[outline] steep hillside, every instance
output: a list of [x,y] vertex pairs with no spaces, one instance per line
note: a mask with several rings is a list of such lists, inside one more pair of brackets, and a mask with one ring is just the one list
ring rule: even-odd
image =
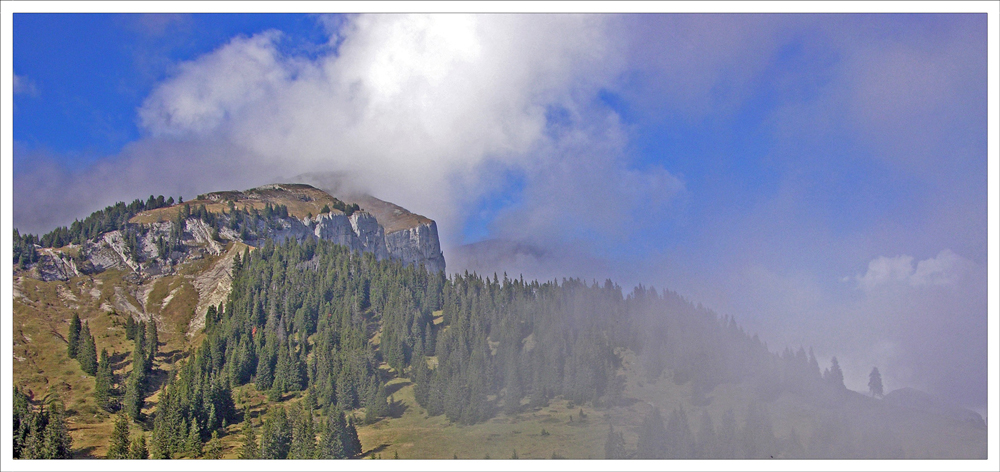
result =
[[[37,408],[57,397],[62,403],[75,457],[114,456],[111,439],[118,414],[133,437],[147,441],[152,457],[384,458],[983,458],[986,452],[985,425],[977,415],[915,391],[890,392],[883,400],[847,390],[836,363],[823,370],[806,349],[770,352],[758,336],[746,333],[737,323],[669,292],[638,287],[626,293],[614,283],[542,282],[426,270],[440,253],[432,221],[370,198],[342,199],[304,185],[273,185],[241,192],[215,192],[179,205],[152,203],[140,212],[107,212],[128,219],[92,227],[117,228],[61,247],[33,247],[37,254],[20,257],[14,279],[14,382]],[[109,352],[95,370],[107,369],[108,387],[70,346],[83,335],[93,350]],[[86,335],[73,334],[77,316]],[[72,241],[79,228],[55,239]],[[409,235],[395,243],[389,235]]]

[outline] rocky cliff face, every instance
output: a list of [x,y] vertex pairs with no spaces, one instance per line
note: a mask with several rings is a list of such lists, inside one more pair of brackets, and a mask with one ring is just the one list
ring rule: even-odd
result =
[[[113,269],[121,269],[143,278],[173,273],[185,262],[209,255],[220,255],[231,240],[254,246],[268,238],[281,242],[289,238],[299,241],[314,239],[328,240],[348,247],[354,251],[373,253],[378,260],[393,259],[408,264],[421,265],[433,272],[446,270],[435,221],[411,213],[395,205],[367,196],[345,201],[359,204],[361,210],[348,213],[335,209],[320,214],[318,204],[340,201],[315,188],[297,185],[270,185],[245,192],[221,192],[200,196],[198,200],[188,202],[189,208],[204,205],[223,216],[227,204],[250,209],[259,209],[266,205],[284,205],[306,215],[297,215],[292,212],[286,217],[275,217],[256,235],[248,235],[226,226],[216,229],[196,216],[180,220],[165,216],[170,207],[134,217],[131,230],[136,235],[136,248],[130,250],[126,241],[128,233],[122,230],[109,232],[77,246],[53,249],[40,249],[40,260],[27,271],[26,275],[43,280],[65,280],[78,275]],[[161,255],[159,241],[170,239],[178,224],[183,225],[178,246]]]

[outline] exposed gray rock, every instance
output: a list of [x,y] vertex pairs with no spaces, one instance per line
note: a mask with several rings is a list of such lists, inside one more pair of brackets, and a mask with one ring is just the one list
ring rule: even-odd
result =
[[390,257],[401,261],[405,264],[423,264],[427,270],[436,272],[445,270],[445,263],[444,256],[441,250],[435,221],[431,221],[427,223],[423,223],[414,227],[402,229],[385,235],[387,249]]
[[[137,254],[130,254],[126,247],[126,232],[121,230],[108,232],[79,246],[78,250],[81,257],[75,260],[59,250],[39,248],[40,260],[29,269],[27,275],[43,280],[67,280],[72,277],[112,269],[125,270],[138,280],[174,273],[179,265],[188,260],[198,259],[208,254],[216,255],[224,253],[226,241],[238,241],[257,246],[267,237],[281,243],[290,237],[300,242],[311,239],[328,240],[347,247],[352,251],[373,253],[378,260],[393,259],[408,265],[423,265],[428,271],[445,271],[445,261],[440,246],[436,224],[433,220],[410,212],[398,206],[367,195],[353,195],[341,200],[360,205],[362,210],[354,212],[349,216],[338,210],[305,218],[273,218],[264,235],[244,242],[238,231],[223,226],[218,232],[196,217],[185,219],[181,239],[183,250],[173,250],[168,254],[160,254],[157,243],[161,238],[168,241],[177,223],[171,221],[137,224],[129,231],[139,230]],[[223,192],[205,196],[210,200],[230,195],[247,196],[240,192]],[[284,186],[275,184],[253,190],[283,190]],[[308,186],[297,185],[320,192]]]

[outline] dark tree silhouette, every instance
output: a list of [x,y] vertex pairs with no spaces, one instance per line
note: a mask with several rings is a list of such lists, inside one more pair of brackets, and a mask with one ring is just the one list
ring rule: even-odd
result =
[[882,397],[883,395],[883,387],[881,375],[877,367],[874,367],[869,376],[869,381],[868,386],[871,394],[874,398],[875,396]]

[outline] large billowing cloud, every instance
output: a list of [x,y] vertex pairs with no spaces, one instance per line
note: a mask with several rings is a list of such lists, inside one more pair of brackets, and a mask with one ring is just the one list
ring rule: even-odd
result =
[[[587,15],[366,15],[330,22],[330,42],[315,56],[290,54],[282,48],[283,32],[269,31],[250,37],[237,37],[210,53],[178,66],[176,74],[156,87],[138,111],[139,122],[149,136],[127,148],[115,161],[115,167],[131,168],[136,187],[166,192],[210,189],[264,183],[311,171],[338,171],[355,187],[394,201],[442,221],[446,236],[459,234],[463,204],[492,189],[487,169],[522,171],[530,188],[536,181],[552,186],[542,173],[567,168],[602,168],[610,185],[634,190],[637,176],[628,171],[614,113],[593,103],[598,91],[614,81],[621,66],[618,42],[608,32],[614,17]],[[97,168],[70,175],[48,172],[19,176],[18,195],[29,201],[38,180],[55,181],[68,192],[83,193],[105,177]],[[186,168],[212,173],[197,176],[198,188],[193,190]],[[26,204],[18,209],[17,221],[24,222],[35,209]],[[558,131],[548,125],[552,112],[564,117]],[[39,231],[44,222],[65,222],[61,214],[28,229]],[[106,198],[123,198],[127,187]],[[674,179],[663,171],[659,179]],[[225,148],[224,156],[211,154]]]
[[[282,166],[290,174],[327,169],[342,172],[351,184],[439,219],[448,234],[457,234],[463,202],[473,201],[489,188],[491,175],[482,175],[485,163],[496,169],[516,169],[524,173],[529,186],[550,184],[547,173],[602,166],[611,184],[631,188],[636,177],[625,170],[621,159],[607,156],[621,154],[616,122],[612,112],[590,105],[600,87],[612,81],[620,64],[608,27],[609,18],[597,16],[557,16],[373,15],[352,18],[338,29],[324,55],[313,59],[283,55],[280,32],[237,38],[211,54],[181,65],[178,75],[157,87],[139,112],[143,126],[155,137],[212,136],[244,150],[253,159]],[[567,117],[568,129],[553,134],[547,118],[556,109]],[[559,176],[564,188],[581,187],[587,174]],[[562,202],[559,209],[568,208],[572,202]]]

